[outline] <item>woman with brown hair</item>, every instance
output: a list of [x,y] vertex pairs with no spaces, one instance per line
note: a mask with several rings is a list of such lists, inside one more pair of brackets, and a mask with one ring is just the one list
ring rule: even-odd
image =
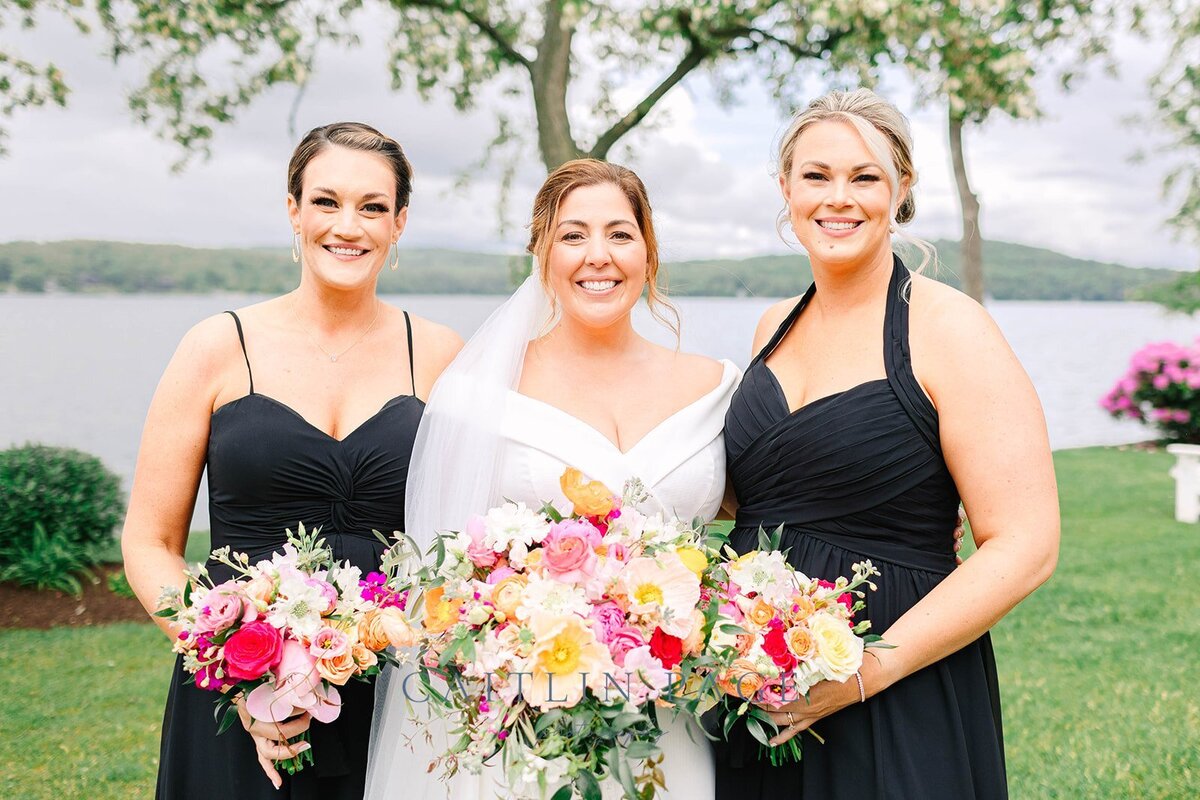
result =
[[[406,225],[412,172],[397,142],[360,123],[340,123],[313,129],[298,146],[289,164],[287,208],[294,233],[292,256],[299,264],[299,286],[288,294],[204,320],[186,334],[160,381],[146,420],[122,542],[129,582],[148,611],[154,613],[163,586],[183,586],[183,557],[201,472],[208,471],[212,547],[228,546],[256,561],[282,549],[288,528],[319,528],[336,556],[367,572],[378,568],[382,546],[371,532],[405,529],[404,491],[413,439],[431,386],[462,344],[454,332],[384,303],[376,294],[378,274],[390,260],[394,270],[397,242]],[[242,711],[243,726],[217,736],[213,694],[194,685],[177,661],[164,717],[157,790],[158,798],[362,798],[374,688],[367,684],[347,684],[339,719],[310,728],[315,763],[293,776],[280,776],[271,762],[297,755],[307,744],[286,744],[311,724],[306,715],[276,726],[253,721]],[[231,578],[227,567],[210,562],[208,570],[216,583]],[[171,626],[155,618],[169,637]]]

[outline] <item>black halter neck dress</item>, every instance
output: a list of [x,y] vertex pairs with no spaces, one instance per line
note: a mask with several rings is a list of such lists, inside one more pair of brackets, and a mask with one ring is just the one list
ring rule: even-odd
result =
[[[253,563],[283,549],[286,529],[318,527],[338,560],[347,560],[365,572],[377,569],[384,548],[371,531],[404,530],[404,497],[411,453],[424,404],[413,394],[397,396],[342,440],[332,438],[282,402],[255,392],[248,356],[249,394],[223,405],[212,415],[207,457],[212,545],[246,553]],[[164,718],[156,796],[161,800],[360,800],[364,793],[366,762],[374,699],[374,685],[352,680],[339,690],[344,703],[338,719],[328,724],[311,724],[314,763],[292,777],[282,772],[283,786],[277,792],[258,765],[253,741],[239,724],[217,736],[213,693],[196,688],[179,661],[175,664]],[[229,568],[210,562],[209,571],[216,583],[231,577]],[[412,379],[411,322],[405,312]],[[245,356],[242,322],[231,312],[234,319]]]
[[[909,343],[908,271],[896,257],[888,290],[883,341],[886,377],[816,400],[790,413],[782,388],[765,362],[816,294],[812,285],[748,369],[727,413],[725,437],[729,474],[740,505],[731,544],[741,553],[756,548],[759,525],[770,531],[781,524],[789,562],[809,576],[831,579],[851,575],[851,564],[869,558],[881,571],[875,592],[867,592],[864,615],[881,634],[955,568],[952,549],[959,497],[940,450],[937,413],[912,372]],[[910,676],[877,695],[814,724],[826,744],[802,733],[803,762],[775,767],[759,756],[759,744],[745,732],[717,745],[717,800],[874,799],[920,800],[1006,797],[999,695],[991,640],[986,634],[963,649]]]

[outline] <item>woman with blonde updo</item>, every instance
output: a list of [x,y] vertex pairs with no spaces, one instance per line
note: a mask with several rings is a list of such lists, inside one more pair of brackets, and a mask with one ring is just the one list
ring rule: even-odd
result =
[[[1007,796],[996,668],[988,629],[1050,576],[1057,560],[1059,521],[1055,481],[1042,410],[1030,381],[986,310],[954,289],[910,271],[893,251],[893,234],[916,213],[912,190],[916,182],[908,124],[896,108],[866,89],[823,96],[797,115],[781,141],[777,173],[789,224],[811,260],[814,282],[805,294],[768,309],[754,339],[755,356],[731,403],[726,428],[728,471],[739,506],[731,543],[740,553],[755,548],[758,528],[783,525],[783,545],[793,566],[816,578],[850,575],[852,564],[869,558],[882,572],[862,614],[893,649],[869,650],[860,672],[851,681],[817,683],[808,698],[769,711],[781,730],[772,743],[782,743],[812,726],[825,742],[805,736],[801,763],[773,767],[749,737],[717,745],[717,800],[764,798],[999,798]],[[979,551],[955,570],[951,540],[961,496]]]

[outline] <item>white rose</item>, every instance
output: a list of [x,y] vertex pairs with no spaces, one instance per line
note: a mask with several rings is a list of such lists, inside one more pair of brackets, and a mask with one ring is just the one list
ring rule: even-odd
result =
[[818,667],[826,679],[844,681],[854,674],[861,666],[864,647],[863,640],[852,632],[846,622],[825,614],[816,614],[807,622],[813,637],[819,661]]

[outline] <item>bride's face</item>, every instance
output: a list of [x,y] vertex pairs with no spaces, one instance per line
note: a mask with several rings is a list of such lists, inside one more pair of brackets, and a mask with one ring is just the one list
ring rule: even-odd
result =
[[605,328],[626,319],[642,294],[647,278],[647,249],[632,206],[618,187],[611,183],[577,188],[568,193],[559,206],[556,227],[548,234],[553,237],[548,260],[549,283],[565,317],[593,328]]

